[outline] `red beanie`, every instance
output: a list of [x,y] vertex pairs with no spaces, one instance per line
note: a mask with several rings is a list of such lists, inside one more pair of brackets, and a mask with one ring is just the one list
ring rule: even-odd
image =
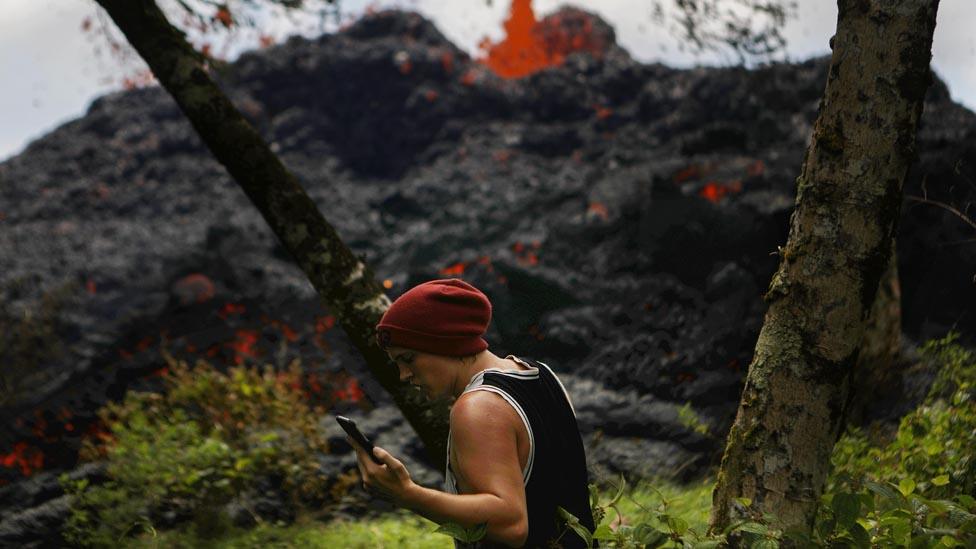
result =
[[464,356],[478,353],[488,348],[488,344],[482,337],[490,323],[492,308],[489,299],[477,288],[459,279],[452,278],[429,281],[411,288],[394,301],[377,325],[377,341],[382,348],[394,346],[447,356]]

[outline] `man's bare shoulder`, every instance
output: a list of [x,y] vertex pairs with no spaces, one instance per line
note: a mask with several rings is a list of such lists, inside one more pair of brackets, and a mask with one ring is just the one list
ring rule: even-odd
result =
[[452,427],[457,428],[463,428],[476,425],[482,427],[486,427],[490,425],[514,425],[514,420],[519,419],[513,407],[498,393],[488,390],[474,390],[463,394],[456,400],[451,410],[450,416]]

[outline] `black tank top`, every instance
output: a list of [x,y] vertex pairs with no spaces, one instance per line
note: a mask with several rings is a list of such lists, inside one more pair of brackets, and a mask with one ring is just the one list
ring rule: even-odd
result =
[[[525,548],[546,548],[549,540],[558,539],[558,543],[565,548],[585,547],[585,541],[557,517],[556,507],[561,506],[574,515],[592,532],[594,524],[589,503],[589,480],[584,449],[575,414],[568,392],[548,365],[530,359],[531,364],[513,355],[507,356],[531,368],[519,371],[490,368],[475,375],[461,394],[476,390],[488,390],[500,395],[511,404],[526,425],[530,443],[529,457],[523,472],[529,527]],[[456,480],[450,465],[450,439],[449,435],[445,487],[445,492],[457,494]],[[455,548],[460,549],[502,547],[485,540],[475,544],[464,543],[455,539]]]

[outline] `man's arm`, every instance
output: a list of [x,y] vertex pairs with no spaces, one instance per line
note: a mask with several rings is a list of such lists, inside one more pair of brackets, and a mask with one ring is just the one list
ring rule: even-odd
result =
[[516,432],[513,419],[521,421],[514,410],[501,396],[485,391],[474,391],[459,398],[451,411],[452,445],[457,456],[457,473],[471,488],[471,494],[450,494],[414,484],[404,503],[407,508],[437,523],[454,522],[466,527],[487,521],[487,539],[513,547],[521,547],[525,542],[528,532],[528,520],[523,478],[518,457]]
[[510,505],[499,497],[491,494],[451,494],[414,484],[410,498],[406,503],[407,508],[438,524],[454,522],[468,528],[482,522],[488,522],[486,538],[510,547],[523,547],[527,534],[527,525],[517,521],[512,523]]

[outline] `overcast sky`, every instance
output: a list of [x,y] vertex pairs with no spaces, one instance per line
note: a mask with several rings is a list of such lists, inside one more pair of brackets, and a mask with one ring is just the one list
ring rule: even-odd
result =
[[[107,19],[92,0],[4,0],[3,18],[0,22],[0,153],[0,161],[23,150],[27,143],[61,124],[83,115],[94,98],[120,88],[120,74],[130,74],[144,66],[139,59],[131,59],[120,69],[118,60],[106,54],[104,42],[93,32],[82,32],[82,21],[89,16],[96,26]],[[678,67],[727,63],[731,60],[714,54],[697,56],[676,49],[674,36],[651,18],[652,0],[579,0],[570,3],[598,13],[615,27],[619,44],[641,62],[657,61]],[[509,0],[450,0],[410,0],[388,1],[341,0],[342,11],[349,15],[362,13],[365,7],[402,7],[416,10],[430,18],[451,41],[473,55],[481,38],[500,39]],[[941,0],[933,48],[933,68],[947,83],[953,99],[976,111],[976,39],[972,30],[976,21],[976,3],[972,0]],[[829,0],[799,0],[798,16],[785,28],[790,59],[799,60],[828,52],[828,41],[836,26],[836,2]],[[279,41],[290,34],[316,35],[323,29],[334,30],[337,23],[330,18],[326,23],[308,18],[289,23],[283,20],[268,32]],[[555,0],[534,0],[536,16],[543,16],[566,2]],[[240,41],[241,46],[257,44],[256,38]],[[240,51],[226,51],[227,58],[236,58]]]

